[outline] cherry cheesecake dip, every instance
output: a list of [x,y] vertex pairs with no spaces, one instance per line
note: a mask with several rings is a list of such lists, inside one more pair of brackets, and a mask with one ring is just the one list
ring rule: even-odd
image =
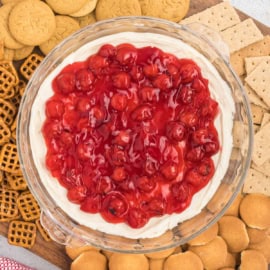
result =
[[80,224],[105,233],[136,239],[157,237],[180,222],[191,218],[199,213],[215,193],[228,168],[232,147],[232,130],[235,108],[229,87],[209,60],[189,45],[175,38],[153,33],[124,32],[107,36],[90,42],[68,56],[43,82],[32,106],[30,124],[30,141],[34,162],[45,187],[57,205],[63,209],[71,218]]

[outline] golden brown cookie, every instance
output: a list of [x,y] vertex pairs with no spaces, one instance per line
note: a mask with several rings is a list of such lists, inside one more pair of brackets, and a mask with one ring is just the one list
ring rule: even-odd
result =
[[163,270],[165,259],[149,259],[149,270]]
[[4,41],[4,45],[6,48],[13,49],[17,49],[23,47],[23,44],[19,43],[12,35],[10,32],[9,28],[8,19],[11,11],[15,4],[16,3],[10,2],[12,3],[8,3],[0,7],[0,39]]
[[270,197],[260,194],[250,194],[245,196],[241,202],[240,207],[240,215],[243,220],[249,227],[254,228],[261,229],[265,229],[270,227]]
[[75,18],[78,22],[81,28],[82,28],[88,25],[92,24],[96,22],[95,13],[93,12],[89,14],[84,16]]
[[64,39],[74,32],[80,29],[80,26],[78,22],[74,19],[68,16],[59,15],[55,17],[56,21],[56,28],[54,34],[46,41],[39,46],[40,50],[46,55],[47,54],[58,44]]
[[266,230],[261,230],[247,227],[247,231],[249,238],[250,241],[249,242],[250,246],[252,244],[256,244],[261,242],[266,238],[267,234],[267,230],[265,229]]
[[14,53],[13,60],[16,61],[22,60],[29,56],[32,52],[34,50],[34,46],[25,46],[19,49],[14,50]]
[[47,4],[57,13],[59,14],[66,15],[76,12],[82,8],[85,4],[88,1],[86,0],[75,0],[77,1],[71,0],[46,0]]
[[187,270],[202,270],[204,269],[202,261],[199,256],[194,253],[190,251],[185,252],[169,256],[164,263],[164,270],[172,270],[176,269]]
[[12,61],[14,57],[15,50],[14,49],[10,49],[5,47],[4,50],[4,55],[2,59],[5,60],[7,60]]
[[213,224],[213,225],[198,236],[188,242],[189,245],[196,245],[194,246],[202,245],[206,244],[211,241],[217,236],[218,232],[218,223]]
[[85,246],[65,246],[65,250],[68,256],[73,260],[77,257],[82,253],[86,251],[99,251],[98,249],[92,246],[88,245],[83,245]]
[[107,268],[107,261],[105,256],[100,253],[99,252],[90,250],[91,251],[86,251],[82,253],[73,261],[71,265],[70,270],[84,270],[82,269],[89,270],[106,270]]
[[95,9],[97,2],[97,0],[87,0],[87,1],[81,8],[81,9],[73,13],[69,14],[70,16],[75,17],[79,17],[84,16],[90,13]]
[[41,1],[31,0],[24,0],[17,3],[11,11],[10,13],[8,22],[10,31],[14,38],[24,45],[33,46],[38,45],[44,42],[50,38],[53,34],[55,30],[56,26],[55,17],[54,13],[48,5]]
[[239,216],[239,209],[240,203],[243,197],[243,196],[240,192],[236,197],[235,199],[228,209],[226,210],[225,215]]
[[163,251],[156,252],[150,253],[146,253],[146,255],[145,253],[146,257],[153,259],[163,259],[171,255],[175,250],[175,248],[169,248],[171,249],[167,249]]
[[142,11],[142,15],[146,16],[162,18],[162,19],[166,19],[171,21],[178,22],[185,17],[187,13],[189,8],[190,0],[139,0],[141,7]]
[[241,253],[241,264],[239,268],[239,270],[253,270],[258,269],[263,270],[267,270],[268,268],[266,260],[263,255],[259,252],[255,250],[246,250]]
[[249,245],[249,249],[253,249],[261,252],[264,256],[265,257],[268,264],[270,263],[270,236],[266,236],[264,240],[260,242],[255,244],[251,244]]
[[205,245],[199,246],[190,246],[189,249],[190,250],[198,255],[201,259],[206,270],[207,269],[212,270],[217,269],[223,266],[226,260],[227,256],[227,246],[225,241],[219,236],[218,235],[215,239]]
[[140,269],[141,270],[148,270],[149,268],[149,263],[145,255],[141,254],[127,254],[115,253],[110,257],[109,264],[109,269],[112,270],[124,270],[122,269],[136,270]]
[[97,20],[101,20],[118,17],[121,16],[140,16],[141,14],[141,8],[140,4],[138,0],[128,0],[130,1],[122,0],[99,0],[97,4],[95,12],[96,14],[96,18]]
[[245,249],[246,249],[249,243],[249,238],[247,232],[246,227],[243,221],[240,219],[234,216],[223,216],[219,221],[219,234],[226,242],[228,246],[228,250],[231,252],[240,252]]
[[4,59],[4,41],[0,39],[0,60]]

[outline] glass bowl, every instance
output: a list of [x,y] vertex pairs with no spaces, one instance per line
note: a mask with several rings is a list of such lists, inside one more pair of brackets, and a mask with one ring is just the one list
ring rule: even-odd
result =
[[[33,75],[28,84],[20,106],[17,132],[19,157],[24,175],[31,191],[36,198],[41,208],[41,222],[55,241],[65,245],[84,245],[89,244],[105,250],[129,253],[144,253],[158,251],[186,243],[204,231],[221,217],[239,192],[245,179],[250,162],[253,138],[252,123],[249,105],[241,82],[230,66],[228,49],[217,34],[201,24],[181,25],[163,20],[145,17],[123,17],[115,19],[99,22],[82,29],[66,39],[60,44],[46,57]],[[184,42],[193,48],[207,59],[227,84],[234,103],[235,111],[233,116],[232,149],[229,160],[229,165],[218,187],[210,199],[199,213],[185,221],[181,222],[161,235],[153,238],[141,238],[135,239],[106,233],[81,225],[60,208],[49,193],[44,184],[34,161],[33,154],[30,143],[30,123],[32,106],[38,94],[41,85],[49,74],[61,64],[67,56],[88,43],[110,35],[125,32],[143,33],[146,37],[149,33],[162,35],[161,43],[171,38]],[[127,34],[128,40],[132,44],[132,35]],[[222,147],[226,149],[226,141]]]

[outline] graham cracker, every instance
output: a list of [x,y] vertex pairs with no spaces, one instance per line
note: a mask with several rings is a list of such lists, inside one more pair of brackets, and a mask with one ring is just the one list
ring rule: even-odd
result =
[[261,127],[265,126],[266,124],[270,122],[270,113],[264,113],[261,123]]
[[184,24],[195,23],[195,22],[203,24],[213,29],[213,30],[220,31],[224,30],[236,24],[240,23],[240,19],[235,9],[231,6],[229,2],[223,2],[221,3],[206,9],[185,19],[181,21],[181,24]]
[[253,104],[250,105],[252,114],[252,119],[254,124],[261,124],[263,116],[266,111],[265,109],[260,106]]
[[255,91],[263,100],[269,107],[270,105],[270,93],[269,89],[270,83],[270,62],[267,60],[263,60],[246,78],[245,80]]
[[252,163],[251,167],[257,171],[262,173],[262,174],[266,175],[270,177],[270,159],[268,160],[261,165],[259,166],[255,165],[257,164]]
[[244,60],[246,57],[265,56],[270,55],[270,36],[268,35],[263,38],[263,39],[248,46],[242,49],[231,54],[230,59],[231,64],[236,72],[239,76],[245,74],[245,64]]
[[256,92],[246,83],[244,83],[244,87],[248,96],[249,100],[251,103],[261,107],[265,109],[268,109],[268,107],[260,96],[258,96]]
[[252,19],[251,18],[243,21],[225,30],[220,33],[222,38],[226,42],[229,47],[231,53],[232,53],[245,47],[253,43],[263,39],[263,35]]
[[256,57],[249,57],[245,58],[245,64],[246,74],[249,75],[258,65],[259,64],[263,61],[266,61],[270,62],[270,56],[260,56]]
[[248,174],[243,187],[243,192],[246,193],[260,193],[269,196],[270,194],[270,177],[258,171],[251,168],[250,168],[248,172]]
[[270,159],[270,145],[269,141],[270,127],[270,123],[269,123],[264,126],[255,134],[254,138],[254,142],[253,161],[257,167],[263,165],[263,163]]

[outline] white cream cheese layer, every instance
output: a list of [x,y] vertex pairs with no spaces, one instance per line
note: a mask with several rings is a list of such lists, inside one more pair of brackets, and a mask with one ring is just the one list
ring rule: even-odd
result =
[[[67,57],[44,81],[39,90],[33,105],[31,113],[30,128],[30,143],[35,164],[41,179],[45,187],[57,205],[63,209],[69,216],[80,224],[106,233],[135,239],[138,238],[150,238],[159,236],[167,230],[175,227],[178,223],[191,218],[199,213],[205,206],[214,194],[225,174],[228,167],[232,148],[232,136],[233,116],[235,108],[233,99],[231,95],[231,91],[227,84],[221,77],[212,64],[202,55],[190,46],[180,40],[170,37],[165,37],[159,34],[149,33],[124,32],[100,38],[85,45]],[[79,205],[71,203],[66,196],[67,190],[60,185],[57,179],[53,178],[45,165],[46,147],[42,132],[42,127],[45,120],[45,101],[53,95],[51,83],[55,76],[68,64],[79,61],[83,61],[89,56],[97,52],[100,46],[107,43],[115,45],[123,43],[131,43],[137,47],[154,46],[159,48],[166,52],[171,53],[180,58],[188,58],[192,59],[200,66],[203,76],[209,80],[209,87],[212,97],[219,103],[220,113],[215,121],[215,125],[218,131],[221,147],[221,151],[213,157],[215,163],[216,169],[214,176],[206,187],[194,195],[191,204],[186,210],[179,214],[165,215],[161,217],[151,218],[149,222],[142,228],[138,229],[133,229],[124,223],[118,224],[113,224],[105,222],[99,214],[92,214],[86,213],[80,210]]]

